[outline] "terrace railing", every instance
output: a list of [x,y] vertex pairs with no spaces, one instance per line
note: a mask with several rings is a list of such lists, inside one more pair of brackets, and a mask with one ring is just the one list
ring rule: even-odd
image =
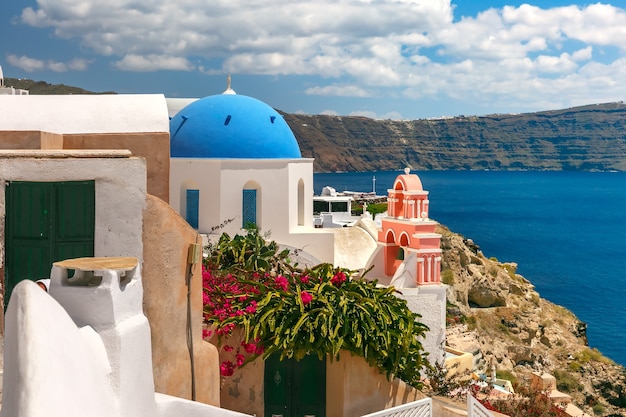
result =
[[425,398],[420,400],[369,414],[362,416],[363,417],[432,417],[432,398]]
[[492,413],[486,408],[475,398],[469,394],[467,396],[467,405],[468,417],[494,417]]

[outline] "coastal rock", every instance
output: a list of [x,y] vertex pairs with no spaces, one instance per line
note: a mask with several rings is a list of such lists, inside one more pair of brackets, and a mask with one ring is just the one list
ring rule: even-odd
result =
[[508,357],[517,365],[526,365],[531,364],[535,362],[535,356],[531,348],[525,346],[513,345],[508,347]]
[[468,292],[468,305],[473,306],[484,308],[502,306],[506,306],[506,293],[500,289],[483,280],[483,281],[477,283],[470,288]]
[[531,372],[547,372],[556,376],[558,389],[572,396],[572,401],[589,415],[612,417],[626,414],[626,369],[605,357],[598,351],[587,346],[587,325],[568,310],[541,298],[530,281],[516,273],[517,265],[513,263],[504,263],[485,257],[477,247],[473,247],[471,241],[441,226],[436,232],[442,234],[442,279],[447,285],[447,344],[453,348],[472,353],[477,371],[484,373],[491,371],[491,366],[495,365],[498,372],[506,372],[521,382],[529,380]]

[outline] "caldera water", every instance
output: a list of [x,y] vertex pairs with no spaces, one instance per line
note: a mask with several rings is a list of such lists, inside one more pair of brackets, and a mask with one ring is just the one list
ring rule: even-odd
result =
[[[531,171],[416,171],[429,195],[431,218],[472,240],[479,245],[485,256],[494,257],[503,262],[517,262],[519,273],[532,282],[541,296],[574,312],[579,319],[587,323],[589,344],[620,364],[626,365],[626,335],[624,323],[626,316],[626,277],[624,273],[624,261],[626,257],[626,172]],[[337,173],[314,173],[315,194],[319,194],[323,186],[329,185],[340,191],[375,191],[380,195],[386,195],[400,171]]]

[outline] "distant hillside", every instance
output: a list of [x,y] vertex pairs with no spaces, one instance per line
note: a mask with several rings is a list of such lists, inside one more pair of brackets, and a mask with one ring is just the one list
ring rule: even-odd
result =
[[[483,116],[469,116],[405,121],[369,119],[365,117],[283,114],[298,140],[303,156],[315,158],[314,167],[315,172],[395,170],[405,168],[435,170],[441,169],[508,170],[573,170],[626,171],[626,105],[622,102],[577,107],[561,110],[519,114],[498,114]],[[84,89],[62,85],[52,85],[45,82],[7,78],[6,85],[29,90],[31,94],[95,94]],[[99,94],[115,94],[113,91]]]
[[401,169],[407,166],[415,169],[568,170],[626,170],[626,104],[619,102],[578,107],[562,110],[512,115],[502,114],[405,121],[377,120],[361,117],[285,114],[285,118],[299,141],[303,157],[315,157],[314,171],[360,171]]
[[117,94],[113,92],[109,92],[95,93],[81,88],[69,86],[62,84],[55,84],[57,85],[50,84],[44,81],[35,81],[27,79],[5,78],[5,84],[8,86],[20,89],[29,90],[30,94],[35,95],[54,95],[77,94]]

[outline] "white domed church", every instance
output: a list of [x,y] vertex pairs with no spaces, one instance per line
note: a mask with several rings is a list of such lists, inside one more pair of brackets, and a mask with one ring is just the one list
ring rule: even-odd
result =
[[224,93],[210,96],[192,102],[177,112],[170,122],[170,204],[202,235],[225,232],[232,236],[251,226],[270,233],[270,238],[282,245],[304,249],[313,262],[333,262],[333,233],[313,228],[313,158],[302,158],[297,140],[282,116],[270,106],[252,97],[236,94],[229,86]]
[[[252,225],[270,234],[270,238],[283,246],[301,249],[301,256],[311,264],[325,262],[359,271],[370,270],[366,279],[378,279],[381,284],[400,287],[412,310],[418,312],[431,330],[423,344],[435,359],[443,356],[441,347],[445,337],[445,288],[439,281],[439,236],[434,231],[436,222],[429,220],[427,194],[416,175],[407,173],[399,176],[389,197],[396,202],[385,221],[384,234],[371,220],[361,219],[352,228],[313,228],[313,158],[302,158],[297,140],[282,116],[270,106],[252,97],[235,94],[229,83],[224,93],[192,101],[176,113],[170,122],[170,205],[207,239],[211,235],[218,237],[223,231],[233,236]],[[419,213],[396,213],[407,197],[406,207],[420,207]],[[407,254],[405,261],[396,260],[400,246]]]

